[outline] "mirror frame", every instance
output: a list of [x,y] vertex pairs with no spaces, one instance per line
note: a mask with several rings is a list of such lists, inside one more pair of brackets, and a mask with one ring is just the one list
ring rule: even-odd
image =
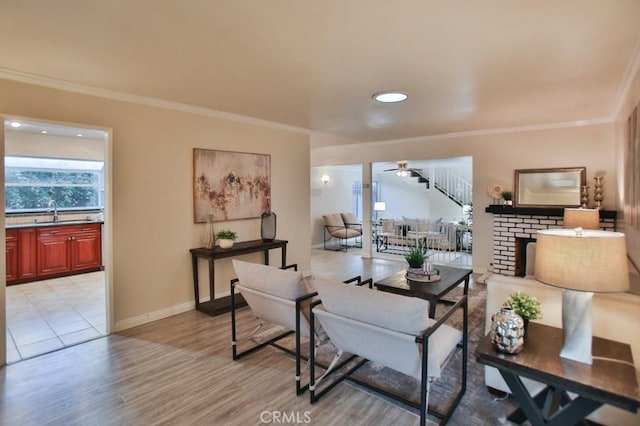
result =
[[[531,169],[525,169],[515,170],[514,207],[528,207],[551,208],[578,207],[581,205],[580,195],[582,187],[586,185],[586,167],[568,167],[564,168],[553,168]],[[578,194],[578,199],[576,204],[566,204],[540,203],[530,204],[520,199],[521,185],[521,175],[531,174],[558,173],[575,173],[580,172],[580,186],[577,187]]]

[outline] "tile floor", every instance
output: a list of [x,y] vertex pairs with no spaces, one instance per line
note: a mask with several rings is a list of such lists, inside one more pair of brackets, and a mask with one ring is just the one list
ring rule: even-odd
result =
[[84,274],[10,286],[6,287],[7,341],[7,363],[12,363],[106,335],[106,317],[104,271]]

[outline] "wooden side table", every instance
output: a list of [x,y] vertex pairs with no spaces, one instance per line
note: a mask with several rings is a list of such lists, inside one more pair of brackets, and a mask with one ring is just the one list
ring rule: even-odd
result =
[[[489,335],[485,336],[480,342],[476,350],[476,358],[479,363],[497,368],[511,390],[520,408],[509,416],[510,421],[521,423],[527,419],[535,426],[542,425],[555,425],[562,426],[577,423],[603,404],[607,404],[636,413],[640,405],[640,396],[630,345],[593,336],[592,351],[594,359],[592,365],[582,363],[562,358],[559,355],[563,342],[561,329],[536,323],[530,323],[524,348],[518,355],[500,354],[493,346]],[[548,385],[538,395],[531,397],[521,380],[522,376]],[[566,392],[578,393],[578,398],[571,400]]]
[[[203,247],[190,249],[192,258],[193,278],[195,305],[196,310],[206,313],[213,316],[230,311],[230,301],[224,302],[219,299],[219,306],[215,308],[215,260],[251,253],[260,252],[264,252],[264,264],[269,265],[269,250],[281,248],[281,266],[286,267],[286,246],[289,241],[283,240],[275,240],[267,242],[260,240],[253,240],[236,243],[229,249],[223,249],[216,247],[209,249]],[[198,258],[208,259],[210,301],[200,303],[199,292],[198,265]]]

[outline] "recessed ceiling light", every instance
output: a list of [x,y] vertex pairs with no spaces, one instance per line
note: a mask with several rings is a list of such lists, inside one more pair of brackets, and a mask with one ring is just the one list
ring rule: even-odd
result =
[[16,121],[12,121],[10,124],[10,126],[14,128],[18,128],[22,126],[22,123]]
[[41,130],[40,133],[43,134],[48,134],[48,131],[46,130]]
[[78,133],[76,136],[79,137],[83,137],[83,134]]
[[401,92],[387,91],[389,92],[380,92],[373,95],[373,99],[378,102],[387,103],[393,103],[405,101],[408,97],[408,94]]

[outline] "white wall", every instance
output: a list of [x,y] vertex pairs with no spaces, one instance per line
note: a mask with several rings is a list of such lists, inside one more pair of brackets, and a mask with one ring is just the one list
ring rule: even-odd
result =
[[[640,101],[640,71],[636,71],[635,77],[629,87],[623,104],[616,117],[616,143],[615,147],[617,168],[617,179],[623,183],[625,165],[624,156],[624,146],[626,139],[625,135],[626,129],[625,125],[633,109]],[[627,244],[627,251],[629,256],[637,268],[640,268],[640,230],[627,225],[623,220],[624,192],[621,186],[616,194],[618,202],[619,226],[620,230],[625,233]],[[636,64],[636,70],[640,69],[640,65]]]
[[[192,149],[197,148],[271,154],[272,208],[278,215],[277,238],[289,240],[288,257],[290,263],[296,262],[304,272],[310,269],[309,185],[306,177],[309,173],[309,137],[306,133],[279,126],[267,126],[115,100],[0,79],[0,112],[8,115],[113,129],[113,215],[109,219],[113,227],[113,313],[116,329],[153,319],[156,315],[193,308],[193,296],[190,248],[202,246],[202,235],[205,225],[193,223]],[[260,219],[251,219],[215,224],[236,230],[240,241],[259,238]],[[229,259],[216,262],[216,294],[228,293],[229,279],[234,275]],[[200,278],[203,297],[209,296],[205,276]],[[274,264],[279,262],[279,256],[275,253],[271,258]],[[260,260],[260,256],[246,255],[250,259]],[[0,327],[4,331],[4,320]]]
[[[613,211],[618,207],[616,192],[618,185],[616,169],[615,128],[613,122],[576,127],[558,128],[540,130],[500,132],[493,134],[476,134],[418,138],[406,141],[393,141],[369,144],[363,149],[360,145],[328,147],[313,149],[311,153],[311,165],[318,166],[333,164],[351,164],[357,161],[364,164],[398,158],[408,160],[439,159],[470,155],[473,159],[474,213],[473,234],[474,242],[473,267],[480,271],[487,268],[492,258],[493,233],[492,216],[484,210],[493,200],[485,193],[489,182],[494,179],[504,180],[513,189],[514,169],[554,167],[586,166],[588,181],[592,182],[595,171],[604,171],[606,175],[604,182],[604,208]],[[592,192],[589,199],[594,200]]]

